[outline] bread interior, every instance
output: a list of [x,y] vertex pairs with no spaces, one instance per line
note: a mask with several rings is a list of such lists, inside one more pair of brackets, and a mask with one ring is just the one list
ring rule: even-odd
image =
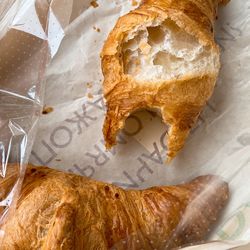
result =
[[134,29],[125,39],[122,48],[122,50],[124,73],[132,76],[138,82],[160,82],[180,78],[187,75],[194,76],[213,72],[218,66],[218,59],[215,53],[211,53],[211,47],[202,45],[195,36],[189,34],[177,26],[174,22],[168,19],[161,23],[156,23]]

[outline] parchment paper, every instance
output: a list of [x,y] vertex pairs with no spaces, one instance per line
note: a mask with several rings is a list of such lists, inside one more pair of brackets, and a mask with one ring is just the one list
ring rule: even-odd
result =
[[166,146],[165,135],[167,128],[156,114],[146,111],[134,114],[128,119],[125,130],[120,133],[118,145],[110,152],[106,151],[103,144],[102,127],[105,111],[101,88],[102,78],[99,54],[107,35],[113,27],[118,17],[136,7],[134,2],[127,0],[103,0],[91,5],[89,1],[64,1],[68,8],[73,8],[70,16],[63,13],[64,6],[55,9],[55,19],[61,24],[60,37],[56,39],[59,48],[54,51],[54,57],[47,70],[45,104],[47,108],[53,107],[53,111],[43,115],[40,120],[38,135],[29,161],[37,165],[46,165],[96,179],[113,183],[126,188],[143,188],[155,185],[164,185],[175,184],[188,180],[193,177],[205,174],[219,174],[230,184],[231,198],[222,218],[210,236],[210,240],[222,240],[246,242],[250,241],[250,135],[250,72],[249,68],[250,56],[250,1],[242,0],[232,0],[226,7],[220,8],[216,34],[216,38],[221,47],[222,55],[222,66],[220,76],[213,96],[206,107],[182,151],[170,165],[165,165],[166,153]]

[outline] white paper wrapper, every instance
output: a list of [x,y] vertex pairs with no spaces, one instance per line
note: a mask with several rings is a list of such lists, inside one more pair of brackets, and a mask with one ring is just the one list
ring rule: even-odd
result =
[[[53,58],[47,70],[46,82],[45,105],[53,108],[53,112],[40,117],[38,134],[30,158],[30,162],[36,165],[44,165],[86,176],[118,185],[125,188],[143,188],[156,185],[166,185],[177,184],[203,174],[219,174],[229,183],[231,192],[231,199],[218,225],[211,234],[209,240],[214,241],[227,241],[232,242],[224,245],[213,243],[218,245],[218,249],[224,249],[250,242],[249,230],[250,226],[250,184],[248,176],[250,176],[250,109],[249,102],[250,91],[248,63],[250,59],[249,45],[250,37],[250,2],[244,0],[232,1],[225,7],[220,8],[216,34],[222,51],[222,69],[214,94],[201,116],[196,128],[192,132],[183,150],[170,165],[165,165],[166,151],[165,135],[167,128],[156,114],[146,111],[136,113],[128,118],[125,130],[120,133],[117,146],[110,153],[105,150],[102,133],[102,128],[105,112],[105,107],[101,90],[102,76],[99,55],[105,40],[119,17],[135,7],[132,1],[126,0],[104,0],[97,2],[99,6],[95,8],[87,1],[52,1],[53,12],[51,17],[53,21],[49,27],[48,40]],[[204,245],[199,248],[194,247],[189,249],[203,249]]]

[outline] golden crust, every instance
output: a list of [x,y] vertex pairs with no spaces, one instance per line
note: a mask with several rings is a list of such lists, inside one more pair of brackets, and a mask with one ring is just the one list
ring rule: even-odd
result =
[[[213,224],[227,201],[229,192],[227,184],[215,176],[201,176],[188,183],[176,186],[154,187],[144,190],[124,190],[113,185],[43,167],[34,167],[29,165],[15,213],[7,219],[1,228],[4,232],[5,236],[0,240],[1,250],[11,250],[18,249],[22,250],[37,249],[49,250],[54,249],[74,249],[85,250],[98,249],[107,250],[113,247],[119,250],[135,250],[143,249],[147,250],[168,248],[163,249],[169,249],[189,243],[194,243],[204,239]],[[6,183],[14,182],[16,175],[12,174],[0,183],[2,191],[9,187]]]
[[212,94],[219,70],[219,64],[217,69],[213,72],[203,74],[199,76],[195,75],[185,75],[180,79],[164,82],[146,83],[137,83],[134,78],[124,73],[122,58],[121,47],[128,34],[133,30],[146,26],[156,20],[164,21],[168,18],[175,22],[180,28],[197,37],[200,43],[210,47],[213,54],[219,60],[219,49],[214,40],[213,28],[217,10],[218,3],[226,1],[204,0],[182,0],[178,1],[166,0],[145,0],[139,8],[120,18],[106,41],[101,55],[102,59],[102,69],[104,77],[103,88],[104,94],[107,104],[107,113],[103,128],[104,137],[106,142],[106,147],[109,149],[116,144],[116,136],[119,130],[123,128],[126,118],[133,112],[138,109],[156,108],[161,111],[164,122],[170,126],[170,130],[168,134],[168,159],[171,160],[183,146],[186,138],[197,119],[202,109]]

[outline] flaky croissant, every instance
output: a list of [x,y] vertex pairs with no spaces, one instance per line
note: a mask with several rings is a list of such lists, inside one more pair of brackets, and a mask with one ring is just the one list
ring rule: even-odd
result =
[[[96,249],[101,250],[113,249],[124,250],[137,250],[169,249],[189,243],[194,243],[204,239],[228,199],[229,192],[227,184],[215,176],[205,176],[199,177],[184,185],[155,187],[144,190],[131,190],[127,191],[115,186],[72,174],[65,173],[45,167],[37,167],[29,166],[26,175],[15,213],[7,219],[1,228],[4,235],[0,240],[0,250],[7,250],[17,249],[22,250],[36,249],[49,250],[63,249],[68,250],[92,250]],[[14,172],[1,181],[2,196],[16,179],[16,173]]]
[[164,122],[170,126],[168,134],[168,160],[174,158],[183,145],[204,106],[212,94],[220,68],[219,49],[214,40],[214,22],[216,18],[218,4],[229,2],[226,0],[145,0],[137,9],[120,18],[105,42],[102,53],[102,69],[104,77],[103,88],[104,94],[107,104],[107,113],[103,128],[104,137],[108,149],[116,144],[116,136],[119,130],[123,128],[126,118],[133,112],[139,109],[154,109],[160,111]]

